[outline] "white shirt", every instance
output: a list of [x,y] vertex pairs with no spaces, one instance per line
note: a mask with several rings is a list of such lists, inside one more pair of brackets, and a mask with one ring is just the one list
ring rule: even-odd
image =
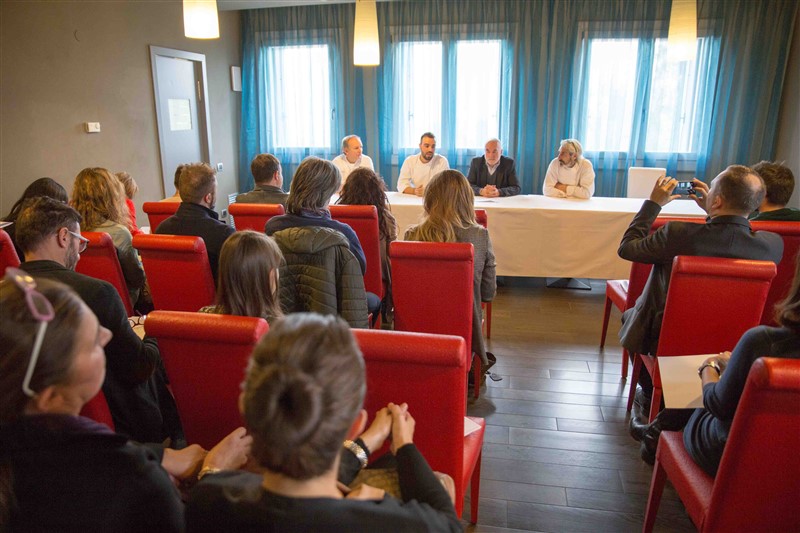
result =
[[[551,161],[548,167],[543,187],[543,195],[553,197],[570,197],[587,199],[592,197],[595,189],[594,185],[595,175],[591,162],[586,159],[579,159],[577,163],[571,168],[561,164],[557,157]],[[567,186],[567,193],[555,188],[556,183],[561,183]]]
[[340,154],[331,161],[340,170],[342,177],[342,187],[343,187],[350,173],[360,167],[364,167],[374,171],[373,160],[368,156],[363,154],[357,159],[355,163],[350,163],[344,154]]
[[406,158],[400,170],[397,187],[398,192],[403,192],[407,187],[416,188],[422,186],[424,187],[433,176],[442,171],[450,168],[447,159],[443,156],[439,154],[434,154],[430,162],[424,163],[420,158],[420,152]]

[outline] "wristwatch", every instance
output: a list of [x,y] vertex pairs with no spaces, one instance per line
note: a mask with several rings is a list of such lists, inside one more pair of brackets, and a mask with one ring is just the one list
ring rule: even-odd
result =
[[698,376],[702,377],[702,373],[705,368],[710,367],[714,369],[720,377],[722,371],[717,361],[713,360],[705,363],[698,368]]
[[344,447],[354,454],[359,461],[362,469],[366,467],[368,463],[368,456],[366,451],[357,443],[351,440],[344,440],[343,445]]
[[200,471],[197,476],[197,480],[199,481],[205,477],[206,475],[210,475],[218,473],[222,471],[222,469],[213,467],[205,466]]

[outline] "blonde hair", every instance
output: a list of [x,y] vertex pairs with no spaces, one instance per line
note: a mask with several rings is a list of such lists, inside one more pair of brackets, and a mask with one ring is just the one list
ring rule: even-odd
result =
[[421,223],[409,229],[406,239],[431,242],[457,242],[455,228],[465,229],[472,226],[477,226],[474,209],[474,194],[465,176],[457,170],[445,170],[435,175],[426,186],[424,196],[424,211]]
[[133,199],[134,196],[138,193],[139,189],[138,185],[135,180],[131,177],[129,173],[122,171],[115,174],[118,180],[122,183],[126,197],[129,199]]
[[73,186],[71,202],[72,207],[79,212],[82,218],[84,229],[90,231],[108,220],[129,227],[129,213],[125,201],[125,193],[122,183],[105,168],[94,167],[84,169],[77,175]]

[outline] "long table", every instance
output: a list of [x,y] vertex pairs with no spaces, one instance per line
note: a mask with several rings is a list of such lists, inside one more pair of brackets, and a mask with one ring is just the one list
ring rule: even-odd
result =
[[[475,197],[475,208],[487,210],[489,232],[497,262],[497,274],[505,276],[614,279],[628,278],[631,263],[618,258],[617,251],[621,238],[642,203],[642,199],[597,197],[586,200],[578,199],[551,198],[539,195],[521,195],[512,197],[488,199]],[[418,222],[423,211],[421,197],[389,191],[388,196],[398,227],[401,240],[407,227]],[[664,207],[659,216],[704,217],[705,213],[691,200],[674,200]]]

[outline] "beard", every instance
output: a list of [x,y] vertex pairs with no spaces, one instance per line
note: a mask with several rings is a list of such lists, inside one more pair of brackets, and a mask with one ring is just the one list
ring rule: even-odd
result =
[[71,239],[71,242],[67,250],[65,262],[65,267],[70,270],[75,270],[77,264],[80,258],[80,254],[78,252],[78,247],[75,239]]

